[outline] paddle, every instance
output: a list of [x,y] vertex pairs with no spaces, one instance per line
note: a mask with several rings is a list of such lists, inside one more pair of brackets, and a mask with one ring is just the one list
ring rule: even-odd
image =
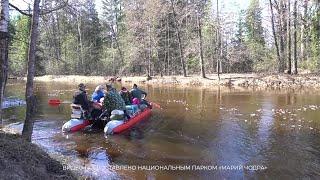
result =
[[157,108],[162,109],[160,105],[156,103],[153,102],[151,103],[153,107]]
[[61,101],[58,99],[49,99],[48,104],[51,105],[57,105],[61,104]]
[[[151,102],[151,105],[156,108],[162,109],[162,107],[158,104],[154,102]],[[144,93],[143,96],[141,99],[147,101],[145,98],[146,98],[146,96]]]
[[69,104],[72,102],[68,101],[63,101],[59,99],[49,99],[48,102],[49,105],[53,106],[57,106],[61,104]]

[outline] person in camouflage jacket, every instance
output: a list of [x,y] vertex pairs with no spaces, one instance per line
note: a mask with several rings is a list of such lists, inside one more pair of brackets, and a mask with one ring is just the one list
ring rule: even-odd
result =
[[109,115],[113,110],[121,110],[125,111],[126,109],[126,105],[123,99],[122,98],[111,85],[107,84],[106,87],[107,93],[105,94],[104,103],[103,101],[104,108],[108,111]]

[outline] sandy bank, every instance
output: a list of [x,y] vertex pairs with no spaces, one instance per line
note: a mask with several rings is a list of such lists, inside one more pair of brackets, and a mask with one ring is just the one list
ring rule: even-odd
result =
[[[207,75],[207,78],[202,78],[196,75],[192,75],[187,77],[179,76],[155,76],[148,79],[147,77],[121,77],[122,82],[127,83],[143,83],[153,85],[163,85],[186,86],[208,87],[213,86],[235,86],[244,87],[277,88],[320,88],[320,78],[317,74],[297,75],[290,75],[282,74],[278,75],[252,74],[222,74],[219,80],[218,75],[214,74],[212,75]],[[111,77],[95,76],[78,76],[74,75],[64,76],[45,75],[47,76],[36,77],[35,81],[54,82],[85,83],[93,83],[98,84],[103,83],[107,83]]]
[[28,142],[23,139],[18,135],[9,134],[1,131],[0,132],[0,179],[6,179],[10,180],[15,179],[70,179],[77,179],[70,171],[63,170],[63,166],[57,161],[51,158],[49,155],[34,144]]

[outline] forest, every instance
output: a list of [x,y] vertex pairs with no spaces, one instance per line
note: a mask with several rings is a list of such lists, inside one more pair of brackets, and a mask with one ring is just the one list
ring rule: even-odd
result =
[[[226,6],[218,0],[102,0],[102,11],[98,13],[96,2],[92,0],[71,0],[67,1],[47,0],[42,0],[39,7],[44,11],[61,7],[53,12],[40,14],[39,27],[38,31],[39,37],[36,43],[35,64],[35,75],[101,75],[105,76],[114,75],[122,76],[137,75],[161,76],[198,74],[205,78],[205,74],[222,73],[249,73],[254,72],[281,73],[296,74],[300,71],[311,73],[318,72],[320,65],[320,0],[314,0],[249,0],[247,9],[241,9],[239,5],[234,5],[235,11],[225,11]],[[27,72],[28,49],[31,21],[32,3],[28,8],[10,16],[9,31],[9,76],[25,76]],[[15,9],[10,5],[10,10]]]

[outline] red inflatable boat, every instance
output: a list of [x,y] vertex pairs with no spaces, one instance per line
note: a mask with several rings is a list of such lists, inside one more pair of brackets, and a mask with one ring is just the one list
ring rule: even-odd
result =
[[139,122],[148,118],[151,116],[151,112],[152,112],[150,108],[146,108],[146,109],[135,116],[131,118],[127,121],[120,125],[114,128],[112,132],[115,134],[118,134],[129,129]]
[[[108,122],[104,128],[104,132],[107,134],[118,134],[123,132],[131,128],[138,123],[150,117],[152,112],[151,108],[145,108],[145,109],[135,115],[128,120],[127,121],[119,120],[112,120]],[[87,126],[92,124],[92,122],[91,121],[78,118],[74,118],[66,122],[62,127],[62,131],[65,132],[75,132],[79,131],[83,129]]]

